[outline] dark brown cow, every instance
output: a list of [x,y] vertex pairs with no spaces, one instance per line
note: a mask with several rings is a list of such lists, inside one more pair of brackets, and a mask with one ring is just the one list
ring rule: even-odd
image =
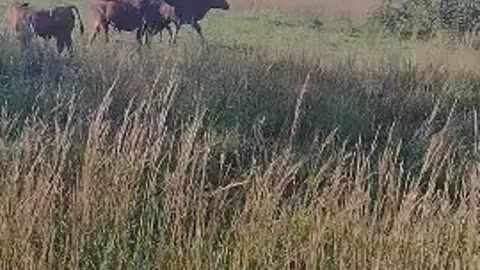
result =
[[143,4],[144,0],[89,0],[89,6],[92,13],[93,27],[92,33],[90,39],[90,44],[92,44],[98,33],[102,30],[104,31],[106,40],[108,42],[109,27],[111,26],[117,30],[131,32],[136,31],[137,40],[140,44],[143,31]]
[[22,43],[22,45],[28,45],[34,36],[39,36],[47,40],[52,38],[56,38],[56,43],[59,53],[63,52],[65,48],[71,52],[73,48],[72,43],[72,33],[75,26],[75,13],[78,18],[80,27],[80,31],[83,35],[84,27],[78,9],[73,5],[56,7],[50,10],[37,10],[33,8],[27,3],[16,3],[12,4],[7,4],[7,20],[11,31]]
[[148,0],[147,11],[145,14],[146,30],[146,36],[159,32],[165,28],[171,32],[168,25],[172,22],[175,26],[175,30],[170,40],[175,44],[178,33],[182,25],[189,23],[204,41],[202,29],[199,23],[211,9],[217,9],[228,10],[230,7],[226,0]]

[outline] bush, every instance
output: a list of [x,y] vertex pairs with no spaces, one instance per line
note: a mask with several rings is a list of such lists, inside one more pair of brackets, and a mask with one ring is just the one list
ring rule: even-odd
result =
[[389,1],[385,2],[374,14],[374,21],[378,23],[387,31],[403,38],[429,38],[435,35],[438,30],[446,30],[461,34],[468,33],[477,32],[480,21],[480,1],[476,0],[409,0],[399,2]]

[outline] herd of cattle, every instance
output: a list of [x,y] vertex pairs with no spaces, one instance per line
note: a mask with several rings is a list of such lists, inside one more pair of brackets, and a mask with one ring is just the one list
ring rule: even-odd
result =
[[[191,25],[203,40],[202,30],[199,21],[212,9],[218,9],[229,10],[229,3],[225,0],[85,0],[87,4],[90,15],[92,30],[91,28],[90,44],[94,41],[99,32],[103,31],[107,42],[109,38],[109,30],[112,28],[119,31],[135,32],[138,43],[142,44],[144,39],[147,44],[151,36],[161,32],[165,29],[170,33],[170,42],[175,43],[181,26],[185,24]],[[37,36],[47,39],[55,38],[58,51],[62,52],[66,49],[72,52],[72,33],[76,23],[75,14],[79,22],[80,33],[84,33],[84,26],[78,9],[75,5],[63,6],[58,6],[51,9],[38,9],[27,3],[9,3],[6,9],[6,16],[10,32],[21,42],[22,46],[28,46],[33,37]]]

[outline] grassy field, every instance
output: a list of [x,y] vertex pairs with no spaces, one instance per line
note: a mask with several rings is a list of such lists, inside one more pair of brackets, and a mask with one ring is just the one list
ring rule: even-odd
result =
[[[478,112],[480,105],[480,54],[469,41],[440,36],[427,42],[395,39],[386,35],[366,18],[374,0],[350,8],[327,1],[302,0],[296,7],[288,1],[237,2],[229,13],[214,12],[203,22],[207,43],[203,46],[191,30],[183,31],[178,46],[170,46],[156,38],[154,46],[138,48],[118,35],[107,45],[100,39],[92,47],[86,46],[86,37],[77,37],[75,54],[58,56],[53,45],[38,41],[24,53],[3,33],[0,38],[0,269],[480,269],[479,221]],[[42,0],[45,7],[57,1]]]

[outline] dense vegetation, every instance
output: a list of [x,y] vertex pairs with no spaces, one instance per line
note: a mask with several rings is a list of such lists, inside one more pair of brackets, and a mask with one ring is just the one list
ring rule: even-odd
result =
[[480,26],[480,1],[476,0],[412,0],[402,1],[388,0],[378,11],[374,18],[383,25],[385,29],[402,37],[410,37],[427,38],[433,36],[441,30],[446,30],[457,33],[477,33]]
[[[324,18],[298,17],[263,13],[261,18],[232,15],[225,17],[212,15],[206,23],[210,39],[205,46],[199,45],[195,36],[182,35],[183,43],[174,48],[161,43],[139,49],[124,41],[85,47],[79,38],[74,56],[58,56],[53,46],[38,41],[27,51],[20,51],[12,40],[1,35],[0,61],[0,269],[478,269],[480,248],[477,234],[478,182],[478,120],[480,75],[473,70],[415,58],[414,49],[392,48],[392,42],[343,22],[332,26]],[[325,40],[322,48],[308,47],[318,39]],[[303,42],[290,46],[289,39],[297,40],[301,37]],[[447,48],[453,56],[464,49]],[[362,48],[366,42],[373,50]]]

